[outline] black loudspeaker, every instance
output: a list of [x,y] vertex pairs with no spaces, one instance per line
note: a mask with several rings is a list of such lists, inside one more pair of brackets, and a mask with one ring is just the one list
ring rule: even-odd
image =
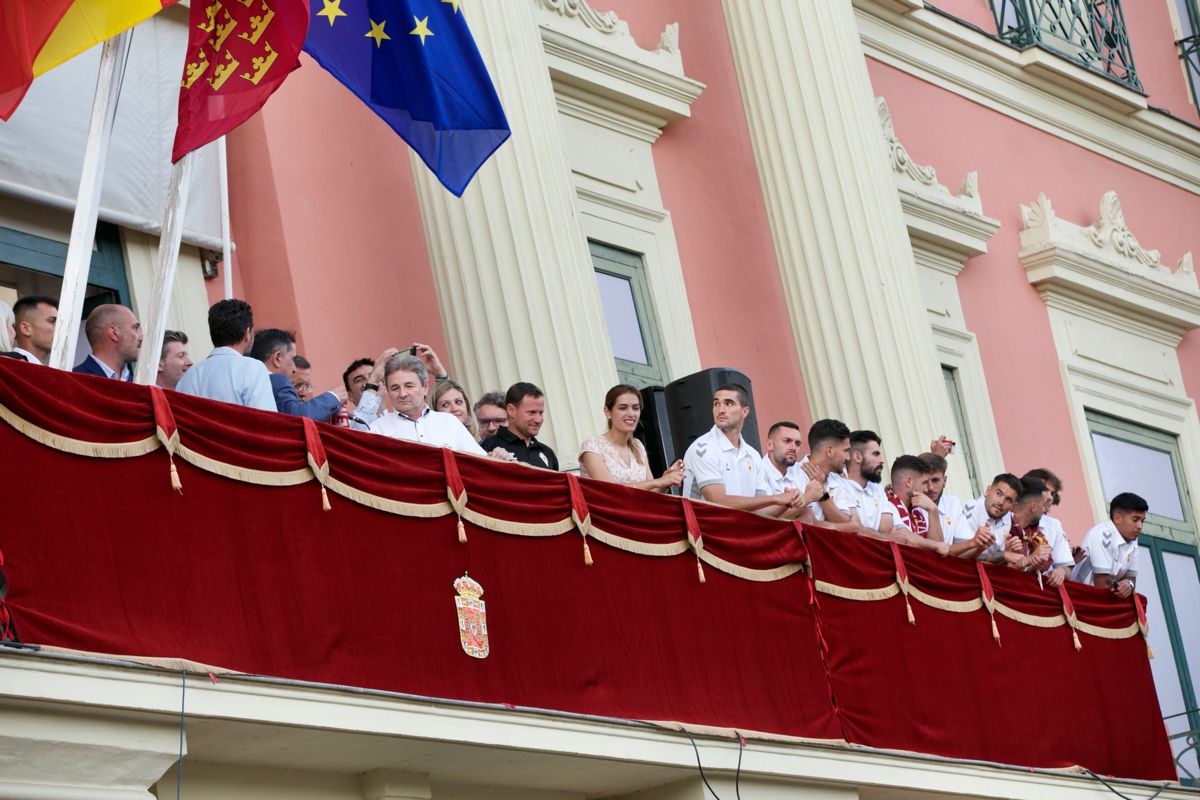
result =
[[752,448],[761,453],[760,441],[750,379],[745,374],[731,368],[710,368],[679,379],[669,384],[665,390],[671,434],[676,452],[682,457],[690,444],[713,427],[712,398],[715,391],[719,386],[729,383],[738,383],[746,388],[751,406],[751,411],[743,426],[742,437]]
[[649,386],[641,390],[642,408],[640,420],[635,435],[645,444],[650,470],[655,477],[660,476],[670,464],[682,456],[682,452],[677,453],[671,433],[671,428],[666,401],[666,389],[661,386]]

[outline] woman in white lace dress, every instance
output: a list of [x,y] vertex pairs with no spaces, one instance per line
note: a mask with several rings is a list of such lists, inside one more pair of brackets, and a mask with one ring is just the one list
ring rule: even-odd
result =
[[582,476],[604,480],[656,491],[665,491],[682,483],[683,461],[676,461],[658,478],[653,478],[648,466],[644,445],[633,435],[641,415],[641,399],[639,391],[634,386],[619,384],[608,391],[605,400],[605,414],[608,420],[608,429],[604,434],[587,439],[580,446],[579,458]]

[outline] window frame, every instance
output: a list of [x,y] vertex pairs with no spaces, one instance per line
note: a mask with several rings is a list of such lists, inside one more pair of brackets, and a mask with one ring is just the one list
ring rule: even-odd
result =
[[[973,497],[982,496],[985,479],[979,469],[975,444],[972,436],[968,409],[964,396],[961,371],[957,365],[947,364],[943,361],[940,365],[958,436],[957,444],[967,468],[969,482]],[[949,389],[953,385],[953,392]]]
[[600,273],[629,281],[640,334],[649,364],[644,364],[612,355],[620,381],[642,388],[652,385],[665,385],[671,380],[664,344],[646,274],[645,255],[589,237],[588,245],[594,271]]
[[[19,268],[38,272],[63,279],[68,244],[24,231],[0,225],[0,260]],[[115,293],[116,299],[104,298],[104,302],[116,302],[131,308],[131,296],[119,229],[110,223],[101,222],[97,225],[87,284]],[[89,298],[83,310],[84,316],[98,303],[94,298]]]

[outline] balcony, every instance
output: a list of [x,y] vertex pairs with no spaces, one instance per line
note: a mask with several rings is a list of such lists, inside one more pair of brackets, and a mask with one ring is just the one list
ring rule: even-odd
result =
[[1040,47],[1062,56],[1090,70],[1106,76],[1141,93],[1142,87],[1135,68],[1122,10],[1119,0],[993,0],[993,8],[1000,38],[1017,48]]

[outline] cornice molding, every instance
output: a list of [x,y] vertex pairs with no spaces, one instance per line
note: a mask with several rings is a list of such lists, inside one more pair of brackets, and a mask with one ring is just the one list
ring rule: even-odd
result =
[[1019,51],[978,30],[914,3],[891,0],[854,0],[864,52],[869,57],[1005,115],[1193,193],[1200,194],[1200,130],[1159,111],[1149,109],[1144,96],[1069,61],[1036,47]]
[[584,0],[532,0],[552,80],[565,113],[587,116],[591,122],[602,124],[621,133],[653,142],[669,122],[690,116],[690,107],[704,89],[704,84],[686,77],[683,69],[678,23],[667,24],[654,51],[640,48],[629,32],[628,24],[612,12],[597,12]]
[[928,250],[939,257],[927,262],[955,277],[962,270],[967,259],[988,251],[987,242],[1000,227],[1000,222],[983,214],[978,184],[978,172],[971,172],[966,175],[957,194],[938,181],[935,167],[917,163],[908,152],[895,131],[889,108],[883,97],[877,97],[877,108],[891,169],[899,192],[910,238],[915,248]]
[[1144,248],[1126,224],[1117,193],[1109,191],[1101,199],[1098,219],[1090,225],[1082,225],[1058,218],[1048,197],[1042,192],[1031,205],[1021,205],[1023,225],[1019,257],[1030,282],[1048,302],[1056,301],[1090,310],[1091,315],[1125,321],[1127,329],[1144,334],[1148,329],[1157,333],[1159,338],[1175,346],[1185,332],[1200,326],[1200,290],[1190,252],[1185,254],[1174,271],[1162,262],[1159,251]]

